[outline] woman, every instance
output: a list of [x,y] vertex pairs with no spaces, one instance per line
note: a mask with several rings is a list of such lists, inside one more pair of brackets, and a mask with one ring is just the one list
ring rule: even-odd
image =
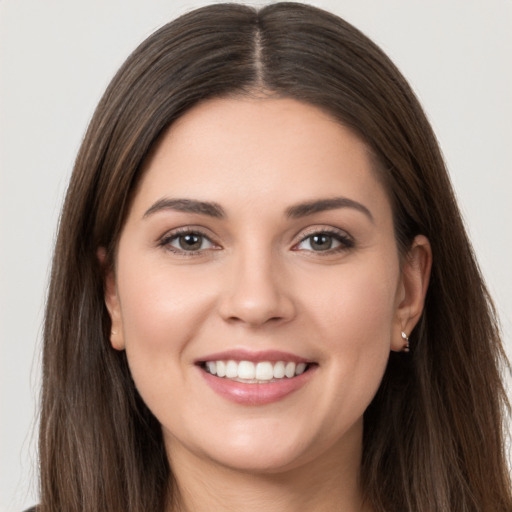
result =
[[493,309],[470,248],[435,138],[413,93],[389,59],[361,33],[337,17],[309,6],[284,2],[256,10],[234,4],[211,6],[189,13],[156,32],[131,55],[111,83],[97,109],[79,153],[63,211],[52,272],[45,327],[43,403],[40,434],[41,510],[190,510],[501,511],[512,510],[512,500],[504,452],[503,416],[507,403],[499,371],[504,358]]

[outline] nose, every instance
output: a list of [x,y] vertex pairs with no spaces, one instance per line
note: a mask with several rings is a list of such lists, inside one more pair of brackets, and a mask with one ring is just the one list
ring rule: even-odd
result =
[[261,326],[268,323],[284,323],[290,321],[295,315],[295,304],[291,297],[291,289],[282,268],[278,268],[277,264],[270,255],[268,257],[262,256],[260,251],[259,255],[246,256],[242,255],[236,256],[233,266],[228,270],[229,276],[225,276],[224,291],[219,308],[220,314],[225,321],[245,324],[252,327]]

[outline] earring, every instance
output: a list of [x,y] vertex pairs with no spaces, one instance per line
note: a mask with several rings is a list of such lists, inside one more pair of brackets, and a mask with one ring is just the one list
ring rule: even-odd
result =
[[401,336],[404,341],[404,343],[401,351],[404,352],[408,353],[410,351],[410,347],[409,338],[406,333],[402,331],[401,334]]

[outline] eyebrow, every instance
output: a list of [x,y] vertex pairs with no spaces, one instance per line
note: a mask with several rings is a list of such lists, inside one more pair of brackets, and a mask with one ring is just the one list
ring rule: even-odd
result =
[[[296,219],[317,213],[330,210],[342,208],[352,208],[364,214],[374,223],[374,219],[369,209],[361,203],[345,197],[337,197],[333,198],[314,200],[309,202],[301,203],[289,207],[286,211],[286,217]],[[218,203],[187,199],[180,199],[162,198],[156,202],[144,213],[143,218],[164,210],[171,210],[199,214],[221,219],[226,217],[225,211]]]
[[366,215],[373,224],[375,219],[367,207],[360,203],[351,199],[343,197],[336,197],[334,198],[316,200],[295,205],[287,209],[286,214],[289,218],[300,218],[320,212],[342,208],[352,208]]
[[216,203],[187,199],[177,199],[163,198],[154,203],[144,214],[143,219],[157,212],[164,210],[172,210],[190,213],[205,215],[216,218],[225,218],[225,213],[222,207]]

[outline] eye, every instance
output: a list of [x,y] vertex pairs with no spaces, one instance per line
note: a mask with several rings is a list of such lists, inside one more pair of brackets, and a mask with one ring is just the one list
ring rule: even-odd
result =
[[353,241],[347,236],[341,233],[326,231],[320,231],[311,234],[301,240],[294,248],[296,250],[301,250],[317,252],[335,252],[353,247],[354,245]]
[[325,251],[338,247],[341,245],[339,241],[334,238],[334,236],[326,233],[321,233],[317,234],[311,235],[298,244],[297,248],[300,250]]
[[162,239],[160,245],[165,247],[174,252],[180,253],[181,252],[194,253],[205,250],[218,248],[218,246],[211,241],[207,236],[200,232],[187,230],[185,231],[172,233]]

